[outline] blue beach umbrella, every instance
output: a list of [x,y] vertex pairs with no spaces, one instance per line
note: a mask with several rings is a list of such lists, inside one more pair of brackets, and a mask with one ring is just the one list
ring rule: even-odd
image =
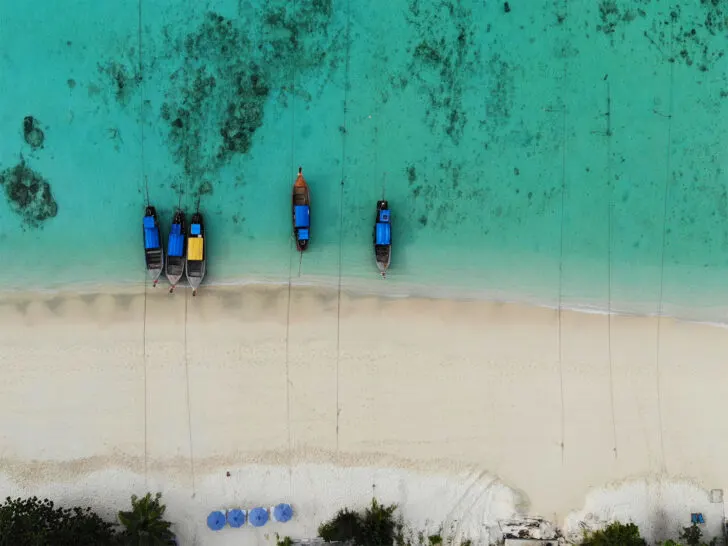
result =
[[274,507],[273,514],[274,518],[279,522],[286,522],[292,518],[293,512],[292,508],[289,504],[281,503]]
[[258,527],[265,525],[268,520],[269,516],[267,510],[261,507],[256,507],[250,511],[249,516],[249,521],[253,526]]
[[231,528],[238,528],[242,526],[245,522],[245,513],[240,509],[234,509],[227,512],[227,521]]
[[207,518],[207,525],[210,529],[214,531],[218,531],[224,527],[226,522],[225,515],[220,511],[212,511]]

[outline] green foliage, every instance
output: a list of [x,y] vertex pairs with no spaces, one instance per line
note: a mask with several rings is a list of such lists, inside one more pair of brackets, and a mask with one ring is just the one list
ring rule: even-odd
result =
[[[702,534],[702,529],[696,524],[694,523],[690,526],[684,527],[680,534],[680,539],[684,542],[685,546],[715,546],[717,543],[717,538],[714,538],[708,543],[701,542]],[[670,540],[669,540],[661,544],[661,546],[682,546],[684,544]]]
[[443,544],[443,540],[441,536],[438,534],[433,534],[428,537],[428,539],[430,546],[440,546]]
[[354,512],[344,508],[337,513],[330,521],[322,523],[318,529],[319,536],[328,542],[354,540],[358,539],[361,533],[362,525],[360,516]]
[[329,522],[325,522],[320,525],[318,531],[319,536],[327,541],[351,541],[357,546],[391,546],[394,542],[397,525],[394,519],[394,513],[396,505],[386,506],[379,504],[374,498],[370,507],[361,515],[347,509],[340,510]]
[[25,499],[7,497],[4,503],[0,505],[0,546],[43,546],[47,545],[60,546],[76,546],[82,544],[92,544],[96,546],[109,546],[115,543],[116,533],[113,524],[106,522],[88,508],[56,508],[53,502],[48,499],[41,500],[36,497]]
[[175,536],[170,530],[171,523],[164,520],[165,505],[160,503],[161,493],[157,493],[153,499],[150,492],[140,499],[135,495],[131,496],[132,511],[120,511],[118,515],[119,520],[125,528],[123,535],[124,544],[128,546],[168,546]]
[[292,546],[293,543],[291,538],[288,536],[281,538],[276,532],[276,546]]
[[692,525],[688,527],[684,527],[679,537],[686,542],[687,546],[700,546],[700,540],[702,536],[702,530],[696,524],[692,524]]
[[359,541],[359,546],[392,546],[395,535],[396,523],[394,519],[394,512],[396,509],[396,505],[385,506],[380,504],[373,498],[372,505],[365,512],[362,522],[362,535]]
[[623,524],[619,522],[613,522],[603,529],[587,534],[582,542],[582,546],[646,546],[645,540],[640,536],[638,527],[632,523],[628,524]]

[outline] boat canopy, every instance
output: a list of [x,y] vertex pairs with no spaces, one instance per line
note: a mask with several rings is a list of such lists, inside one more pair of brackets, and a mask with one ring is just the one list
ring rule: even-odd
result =
[[181,224],[173,224],[169,237],[168,248],[168,256],[176,257],[180,257],[183,255],[184,241],[184,237],[181,232]]
[[310,226],[310,210],[308,205],[296,205],[294,209],[295,221],[295,228],[306,228]]
[[198,261],[202,261],[203,257],[204,239],[201,237],[194,237],[189,239],[188,244],[188,260]]
[[298,240],[300,241],[304,241],[309,240],[309,230],[306,228],[300,228],[298,232]]
[[143,220],[144,232],[145,249],[155,249],[160,248],[159,230],[155,224],[155,220],[153,216],[145,216]]
[[190,233],[193,235],[200,235],[201,233],[201,224],[197,223],[192,223],[191,226]]
[[379,211],[379,222],[389,223],[390,221],[390,210],[386,209],[383,209]]
[[387,223],[378,222],[376,225],[376,234],[375,245],[391,245],[391,224]]

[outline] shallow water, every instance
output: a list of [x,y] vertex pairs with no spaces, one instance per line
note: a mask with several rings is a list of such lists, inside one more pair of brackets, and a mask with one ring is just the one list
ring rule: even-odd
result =
[[[290,188],[300,164],[313,192],[312,243],[300,266],[300,278],[377,278],[371,243],[376,200],[385,194],[394,212],[394,258],[388,282],[394,291],[410,285],[446,286],[565,304],[659,312],[689,307],[720,315],[728,303],[728,185],[725,164],[728,88],[728,65],[724,55],[728,2],[512,0],[507,11],[501,1],[352,2],[343,0],[156,2],[121,0],[112,4],[75,0],[63,4],[41,1],[21,6],[0,5],[0,161],[5,190],[0,205],[1,281],[9,288],[56,286],[74,282],[144,282],[140,224],[147,196],[167,223],[178,202],[191,212],[199,205],[209,227],[208,281],[299,278],[299,264],[290,235]],[[26,190],[14,182],[18,164],[25,167]]]

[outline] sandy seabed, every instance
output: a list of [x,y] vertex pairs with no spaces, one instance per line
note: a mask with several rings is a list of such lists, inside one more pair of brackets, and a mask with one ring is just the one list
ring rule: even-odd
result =
[[[602,315],[493,302],[365,296],[309,287],[252,285],[202,289],[195,299],[184,289],[171,296],[162,288],[111,290],[97,294],[3,294],[0,306],[0,487],[4,495],[47,494],[60,501],[88,504],[111,517],[135,493],[161,491],[182,544],[257,544],[275,541],[275,534],[313,538],[319,523],[343,506],[363,507],[373,498],[398,504],[408,527],[487,545],[498,533],[499,520],[519,515],[539,515],[562,525],[569,534],[613,518],[634,519],[651,539],[673,536],[695,511],[705,514],[707,534],[722,535],[723,503],[711,502],[710,490],[728,488],[728,439],[722,424],[728,408],[728,331],[718,326],[680,322],[669,318]],[[211,532],[204,520],[213,509],[272,505],[291,502],[297,515],[290,523]]]

